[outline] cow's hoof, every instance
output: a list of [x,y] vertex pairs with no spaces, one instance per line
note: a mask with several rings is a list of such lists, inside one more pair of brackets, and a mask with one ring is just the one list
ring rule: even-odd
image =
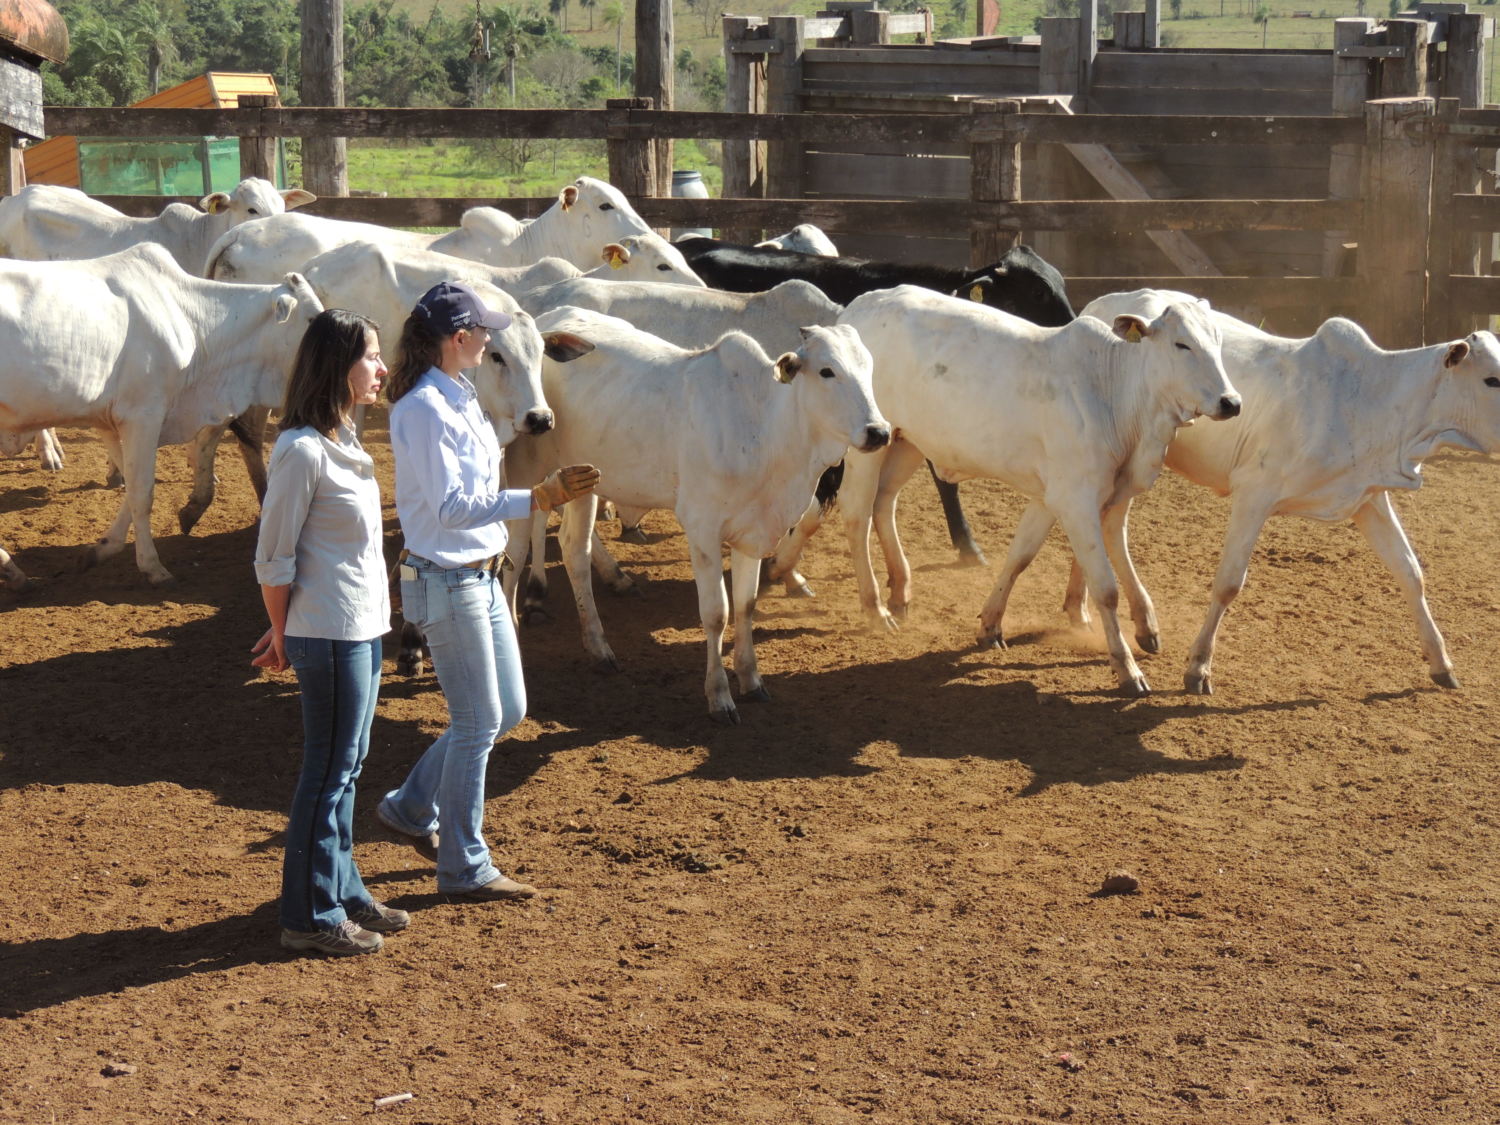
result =
[[1189,673],[1185,675],[1185,689],[1188,694],[1209,696],[1213,694],[1211,679],[1209,675],[1205,673],[1201,674]]
[[643,596],[643,591],[641,585],[633,579],[627,576],[621,582],[609,585],[610,590],[613,595],[618,596],[639,598]]
[[1143,652],[1155,655],[1161,653],[1161,641],[1158,633],[1149,633],[1135,637],[1139,647]]
[[896,604],[892,603],[887,607],[893,619],[900,623],[904,623],[908,620],[909,612],[909,604]]
[[202,507],[189,507],[182,508],[178,516],[179,527],[184,535],[188,535],[200,520],[205,511]]
[[622,527],[618,537],[620,541],[640,545],[648,545],[648,538],[640,526]]
[[1009,648],[1002,635],[997,629],[993,632],[981,632],[976,638],[976,647],[979,651],[996,650],[1003,650]]
[[1151,690],[1146,680],[1138,676],[1121,685],[1121,692],[1129,698],[1143,698],[1151,694]]
[[771,702],[771,697],[763,684],[750,691],[743,692],[740,697],[741,702],[753,702],[758,703]]
[[116,489],[124,486],[124,479],[119,470],[112,468],[106,477],[103,487],[109,489]]
[[869,620],[869,629],[878,635],[886,635],[900,632],[900,623],[887,613],[876,616],[871,616]]
[[802,599],[815,599],[816,595],[813,589],[804,581],[793,581],[789,579],[784,585],[785,596],[789,598]]
[[732,705],[724,709],[710,709],[709,715],[713,722],[722,726],[730,726],[739,725],[741,721],[738,711]]
[[174,588],[177,584],[177,579],[169,573],[164,571],[157,575],[147,575],[148,582],[153,588],[160,589]]
[[989,565],[985,556],[980,548],[976,544],[971,543],[959,546],[959,566],[964,567],[972,567],[985,568]]
[[623,666],[611,651],[595,659],[592,666],[595,672],[602,675],[614,675],[623,671]]
[[552,622],[552,615],[544,606],[537,604],[528,604],[522,607],[521,618],[523,626],[546,624]]
[[1461,689],[1461,685],[1455,674],[1451,671],[1431,673],[1431,678],[1434,683],[1443,688],[1453,690]]

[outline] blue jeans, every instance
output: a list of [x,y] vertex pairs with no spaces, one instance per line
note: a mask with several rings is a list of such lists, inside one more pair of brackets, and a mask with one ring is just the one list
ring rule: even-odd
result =
[[286,636],[286,653],[300,684],[304,731],[304,756],[287,828],[280,915],[282,927],[303,932],[332,928],[373,900],[361,879],[352,854],[352,818],[356,781],[368,750],[381,673],[381,639],[357,642]]
[[444,569],[416,558],[408,558],[418,577],[400,583],[404,618],[423,630],[432,662],[448,707],[450,725],[417,762],[401,786],[385,795],[381,809],[390,822],[415,835],[439,832],[437,879],[439,891],[457,893],[478,888],[499,876],[482,833],[485,773],[492,745],[524,717],[526,697],[513,621],[499,580],[484,571],[464,568]]

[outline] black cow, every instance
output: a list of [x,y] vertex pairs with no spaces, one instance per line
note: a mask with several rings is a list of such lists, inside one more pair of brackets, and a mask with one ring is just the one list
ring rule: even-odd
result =
[[[999,262],[979,269],[959,269],[842,257],[826,257],[785,250],[732,244],[706,238],[691,238],[675,244],[695,271],[709,286],[736,292],[760,292],[794,277],[815,284],[831,299],[845,305],[864,293],[910,283],[965,298],[972,299],[1046,327],[1060,327],[1076,316],[1067,298],[1063,276],[1029,247],[1021,244],[1009,250]],[[964,563],[985,566],[985,558],[973,539],[960,503],[957,485],[940,480],[928,462],[940,497],[952,541]],[[820,481],[818,497],[826,503],[832,499],[828,481]]]

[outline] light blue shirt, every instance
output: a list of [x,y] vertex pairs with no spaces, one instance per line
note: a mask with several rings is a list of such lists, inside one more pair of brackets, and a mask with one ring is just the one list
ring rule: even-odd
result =
[[285,633],[292,636],[351,641],[367,641],[387,633],[390,623],[387,576],[382,551],[382,514],[373,461],[349,428],[341,424],[331,438],[307,426],[280,433],[270,460],[266,495],[262,509],[255,561],[256,578],[263,586],[291,586]]
[[465,376],[450,377],[434,366],[389,411],[389,426],[396,471],[396,507],[408,551],[443,567],[455,567],[501,553],[508,539],[504,520],[524,518],[531,512],[531,491],[504,489],[502,448],[480,405],[473,385]]

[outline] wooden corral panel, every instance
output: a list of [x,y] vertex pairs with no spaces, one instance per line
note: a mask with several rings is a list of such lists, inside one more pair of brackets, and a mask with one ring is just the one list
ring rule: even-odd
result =
[[1327,115],[1332,112],[1333,59],[1330,52],[1226,53],[1101,51],[1095,60],[1089,96],[1090,112],[1140,114],[1199,114],[1301,116]]
[[926,94],[961,94],[983,96],[1017,95],[1036,92],[1040,55],[1035,48],[1025,47],[959,52],[938,50],[928,46],[887,46],[872,48],[809,49],[803,56],[803,90],[807,93],[864,93],[896,92],[908,96]]

